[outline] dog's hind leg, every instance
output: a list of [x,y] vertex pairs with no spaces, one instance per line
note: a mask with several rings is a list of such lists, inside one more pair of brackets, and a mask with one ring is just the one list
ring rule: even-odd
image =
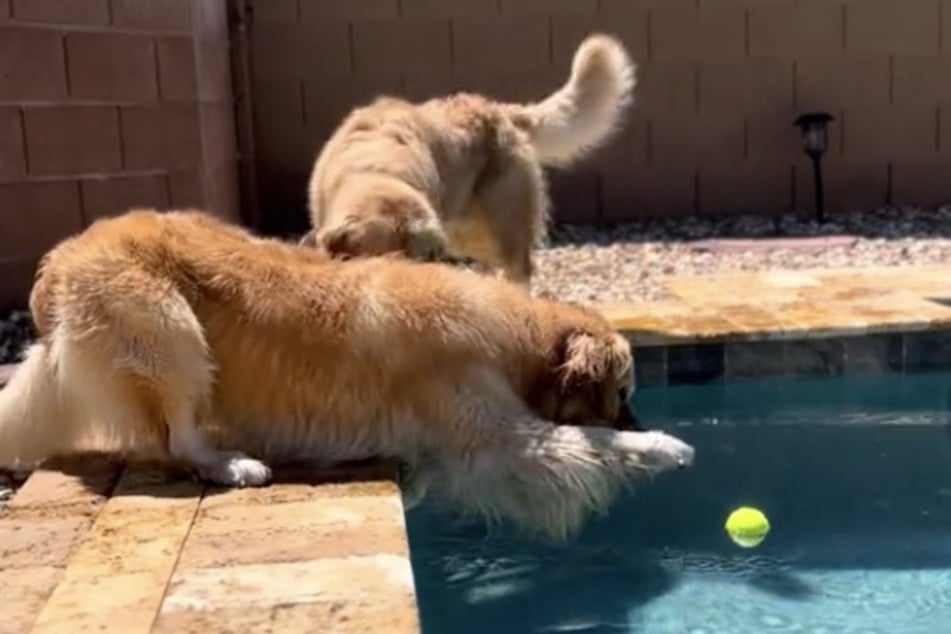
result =
[[540,244],[546,233],[547,212],[548,202],[544,176],[534,157],[515,152],[501,159],[490,175],[478,184],[476,196],[495,237],[503,264],[503,272],[508,280],[528,286],[533,270],[532,250]]
[[96,308],[89,313],[95,317],[94,331],[113,373],[124,376],[140,399],[137,409],[145,418],[145,425],[152,428],[152,435],[165,440],[165,452],[171,457],[185,463],[205,479],[229,486],[263,485],[270,479],[270,470],[266,465],[243,454],[218,450],[208,441],[199,426],[202,422],[213,422],[212,401],[214,365],[199,322],[186,299],[170,282],[139,271],[126,269],[87,294],[86,304]]

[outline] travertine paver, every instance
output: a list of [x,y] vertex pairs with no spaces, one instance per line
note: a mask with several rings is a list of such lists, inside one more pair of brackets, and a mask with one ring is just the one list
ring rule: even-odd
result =
[[290,632],[417,632],[418,623],[402,503],[397,485],[393,481],[333,484],[305,488],[299,483],[273,485],[267,488],[224,492],[204,499],[180,558],[154,632],[215,632],[268,630]]
[[114,631],[126,634],[146,633],[150,631],[201,498],[202,486],[189,481],[168,481],[165,473],[153,469],[133,468],[124,472],[112,496],[104,506],[90,529],[74,551],[62,579],[48,600],[32,631],[43,634],[91,631]]
[[121,469],[118,463],[98,456],[72,460],[59,460],[34,473],[9,504],[0,522],[0,628],[0,632],[13,634],[29,631],[65,572],[70,556],[105,504]]
[[248,631],[289,632],[368,632],[417,633],[419,628],[402,505],[393,464],[378,462],[326,470],[302,467],[277,472],[278,483],[266,488],[231,490],[209,488],[145,464],[125,467],[101,460],[85,462],[83,475],[65,475],[51,469],[37,471],[18,494],[0,523],[0,584],[4,601],[0,632],[144,632],[202,633]]
[[926,267],[845,269],[813,271],[779,271],[755,273],[733,273],[672,279],[668,284],[676,299],[660,303],[625,304],[605,306],[601,309],[619,328],[630,332],[638,345],[655,345],[702,340],[791,339],[851,335],[878,332],[901,332],[951,326],[951,307],[939,300],[951,298],[943,282],[951,277],[951,265]]

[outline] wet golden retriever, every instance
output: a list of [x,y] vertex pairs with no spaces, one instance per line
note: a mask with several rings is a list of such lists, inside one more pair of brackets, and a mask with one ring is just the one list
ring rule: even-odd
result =
[[331,462],[377,456],[397,458],[409,467],[405,490],[410,505],[428,491],[489,517],[508,518],[555,538],[570,536],[590,513],[606,507],[618,489],[634,477],[691,465],[693,448],[663,432],[619,430],[633,385],[631,347],[600,314],[580,306],[533,298],[524,289],[506,281],[439,264],[417,263],[401,257],[380,257],[341,262],[311,249],[262,238],[198,212],[136,211],[101,221],[55,247],[43,259],[31,297],[31,308],[40,336],[0,397],[0,466],[19,466],[78,449],[121,451],[183,462],[211,481],[238,486],[267,484],[275,461],[310,459]]
[[632,98],[636,70],[622,44],[611,36],[597,33],[586,38],[576,51],[567,83],[549,97],[532,104],[501,103],[480,95],[462,93],[417,104],[386,96],[351,112],[325,144],[314,165],[309,184],[309,206],[313,230],[301,242],[321,247],[332,255],[343,257],[399,252],[416,259],[474,264],[503,273],[510,280],[528,285],[532,270],[532,250],[545,238],[548,201],[542,166],[565,166],[603,143],[617,127]]

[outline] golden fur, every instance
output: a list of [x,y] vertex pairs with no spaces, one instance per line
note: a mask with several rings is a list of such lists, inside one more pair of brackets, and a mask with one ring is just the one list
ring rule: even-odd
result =
[[386,96],[353,111],[328,140],[315,163],[309,185],[309,205],[313,230],[301,243],[321,246],[332,255],[346,257],[398,252],[417,259],[467,263],[501,271],[508,279],[528,285],[532,269],[531,252],[545,237],[548,201],[542,168],[546,165],[566,165],[601,144],[618,126],[634,87],[634,67],[621,43],[610,36],[598,34],[587,37],[576,50],[568,83],[547,98],[534,104],[501,103],[479,95],[462,93],[417,104]]
[[258,237],[201,213],[136,210],[119,217],[97,221],[82,233],[62,242],[44,257],[31,296],[31,310],[41,336],[0,396],[0,466],[16,466],[79,449],[118,451],[184,462],[204,477],[228,485],[263,485],[270,479],[269,462],[306,459],[330,462],[378,456],[397,458],[408,466],[407,495],[410,504],[428,490],[490,517],[507,517],[554,537],[566,537],[579,527],[587,513],[602,509],[630,477],[689,465],[693,449],[662,432],[616,431],[633,384],[630,345],[597,313],[584,307],[533,298],[520,286],[455,268],[387,256],[340,262],[311,249]]

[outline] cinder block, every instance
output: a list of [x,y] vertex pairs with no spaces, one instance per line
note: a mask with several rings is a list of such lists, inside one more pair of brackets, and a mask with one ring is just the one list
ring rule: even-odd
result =
[[112,16],[113,25],[143,30],[188,33],[192,31],[193,0],[149,0],[145,2],[141,0],[111,0]]
[[205,204],[205,196],[202,178],[198,170],[180,170],[169,173],[169,191],[171,207],[180,209],[190,207],[203,208]]
[[794,97],[794,66],[792,61],[778,58],[749,58],[742,60],[718,61],[701,61],[699,68],[699,98],[700,112],[707,114],[723,114],[735,112],[787,111],[792,109]]
[[853,0],[845,4],[846,10],[846,49],[849,53],[868,54],[890,53],[895,54],[933,54],[938,52],[940,39],[940,0]]
[[698,201],[699,213],[706,215],[724,215],[744,213],[773,216],[786,212],[792,208],[794,180],[792,162],[743,160],[735,162],[729,161],[704,165],[699,172]]
[[594,170],[586,169],[575,169],[567,171],[552,171],[549,176],[549,192],[552,205],[551,215],[557,222],[582,223],[593,223],[599,219],[601,203],[600,194],[600,174]]
[[99,218],[119,215],[133,208],[138,207],[163,209],[169,207],[169,191],[166,177],[158,175],[149,175],[145,176],[121,176],[98,179],[88,179],[80,182],[84,224],[89,224]]
[[256,84],[262,81],[301,80],[308,77],[321,76],[348,75],[351,71],[351,62],[349,27],[345,21],[324,20],[318,23],[300,24],[257,24],[251,33],[250,50],[252,81]]
[[286,24],[298,21],[298,8],[299,4],[298,0],[251,0],[249,3],[253,18],[256,26],[268,23]]
[[726,58],[738,58],[744,56],[747,50],[745,14],[744,7],[731,5],[709,7],[705,6],[689,8],[675,5],[658,6],[650,11],[650,23],[651,59],[662,60],[674,59],[703,60]]
[[47,182],[0,184],[0,252],[5,260],[30,260],[39,257],[67,235],[81,230],[82,224],[78,185],[75,181]]
[[[334,82],[334,90],[328,93],[325,81],[307,81],[304,86],[304,97],[306,129],[304,134],[315,152],[351,111],[355,108],[367,105],[380,95],[387,94],[393,95],[403,93],[397,77],[387,77],[379,79],[355,76]],[[286,112],[278,94],[269,98],[267,112]],[[271,124],[263,120],[276,115],[258,117],[261,124],[270,128]],[[265,133],[260,133],[258,137],[263,137]]]
[[[592,14],[598,11],[598,0],[499,0],[499,6],[503,15],[516,14],[530,14],[544,16],[570,14],[574,15],[585,14]],[[482,4],[491,4],[491,2],[485,2]]]
[[128,106],[120,109],[123,152],[126,169],[180,169],[196,166],[201,163],[201,134],[197,105],[175,104],[165,104],[158,106]]
[[951,161],[948,157],[928,158],[906,158],[900,157],[892,159],[892,203],[896,205],[912,205],[928,207],[935,207],[951,203]]
[[91,172],[106,172],[118,170],[121,166],[118,119],[116,108],[105,106],[51,106],[47,107],[29,107],[24,110],[24,121],[26,136],[29,173],[35,175],[76,174]]
[[[850,160],[828,155],[822,161],[826,213],[853,211],[860,211],[880,208],[888,203],[889,183],[888,161],[871,159]],[[796,184],[795,200],[797,209],[810,214],[815,212],[815,199],[814,178],[811,163],[805,155],[794,166]]]
[[406,18],[455,18],[476,17],[500,14],[499,7],[496,2],[489,2],[466,0],[402,0],[402,16]]
[[541,20],[530,14],[453,20],[452,27],[454,68],[482,72],[486,71],[511,73],[530,72],[549,69],[551,65],[549,42],[550,37],[548,20]]
[[190,38],[182,37],[168,37],[159,39],[157,43],[157,53],[159,72],[159,84],[161,99],[165,101],[193,101],[197,96],[196,60],[194,43]]
[[16,107],[0,107],[0,181],[17,180],[26,175],[26,159],[23,141],[24,135],[20,110]]
[[899,156],[909,158],[936,157],[938,150],[938,106],[920,102],[899,107],[880,106],[854,107],[846,109],[842,123],[844,134],[844,156],[851,159],[874,158],[887,159]]
[[109,15],[108,0],[12,0],[12,6],[13,16],[16,21],[27,22],[36,22],[60,24],[65,26],[86,25],[104,25],[109,23]]
[[951,55],[944,53],[934,55],[896,55],[893,59],[893,103],[898,107],[906,104],[951,102]]
[[885,106],[890,103],[890,63],[887,55],[809,57],[798,60],[796,66],[796,106],[801,111],[815,110],[833,111],[845,107]]
[[446,20],[421,18],[398,20],[358,20],[353,25],[353,66],[356,73],[366,75],[397,75],[402,72],[430,70],[445,70],[451,67],[451,54],[449,25]]
[[156,76],[154,39],[146,36],[109,33],[95,33],[75,32],[67,35],[66,42],[70,91],[72,96],[85,99],[136,101],[148,101],[157,99],[158,91]]
[[652,115],[650,121],[650,160],[652,165],[670,168],[679,165],[702,165],[721,162],[737,162],[744,158],[745,148],[744,115],[739,111],[727,116],[694,116]]
[[12,26],[1,26],[0,31],[0,100],[54,99],[65,97],[67,90],[63,35],[58,31],[25,28]]
[[196,52],[196,71],[199,89],[198,96],[199,100],[203,102],[232,103],[234,99],[234,94],[232,86],[232,67],[231,52],[229,46],[209,42],[199,43]]
[[235,161],[238,155],[234,115],[230,104],[214,103],[204,103],[199,106],[201,129],[202,156],[204,165],[209,168]]
[[602,173],[602,219],[610,222],[627,221],[651,217],[681,217],[696,214],[696,169],[686,161],[672,166],[648,167],[637,166],[629,167],[618,165],[615,169]]
[[302,21],[321,20],[328,18],[357,19],[395,19],[399,17],[399,0],[300,0],[300,15]]
[[823,0],[776,1],[778,2],[752,3],[749,9],[749,53],[755,57],[800,58],[814,56],[829,56],[844,51],[843,30],[843,3]]
[[697,62],[686,60],[671,60],[667,61],[650,61],[638,65],[638,84],[636,88],[637,110],[642,116],[661,115],[683,116],[695,114],[698,110],[698,92],[699,68]]

